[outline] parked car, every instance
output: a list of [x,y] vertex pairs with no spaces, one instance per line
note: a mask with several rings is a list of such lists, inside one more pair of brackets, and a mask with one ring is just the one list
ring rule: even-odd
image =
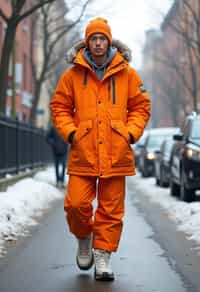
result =
[[188,202],[191,202],[195,200],[195,191],[200,189],[200,115],[193,113],[186,118],[183,130],[181,134],[174,135],[175,142],[172,150],[171,163],[170,188],[171,195],[180,196],[181,200]]
[[143,146],[144,146],[145,138],[147,136],[148,130],[145,130],[143,133],[143,134],[140,138],[137,143],[133,145],[133,149],[135,158],[135,162],[136,166],[138,169],[139,170],[140,170],[140,166],[139,161],[140,153]]
[[145,142],[141,150],[139,160],[140,167],[142,176],[145,177],[154,176],[155,172],[154,160],[155,158],[155,152],[159,150],[160,146],[164,139],[168,137],[172,137],[174,133],[178,132],[177,131],[177,128],[173,127],[168,127],[166,128],[158,128],[150,129],[145,139]]
[[156,184],[162,187],[168,187],[169,185],[170,173],[170,169],[171,153],[174,142],[173,138],[171,137],[166,139],[161,143],[160,150],[156,151],[155,162],[155,174]]

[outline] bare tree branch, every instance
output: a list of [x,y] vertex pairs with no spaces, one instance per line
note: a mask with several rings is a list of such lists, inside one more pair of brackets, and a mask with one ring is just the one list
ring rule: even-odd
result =
[[2,10],[0,7],[0,15],[6,23],[10,20],[9,19]]
[[[34,60],[34,52],[32,42],[30,45],[30,61],[32,73],[32,76],[34,81],[34,83],[37,78],[36,68]],[[35,37],[35,33],[37,18],[35,17],[31,17],[31,40],[34,41]]]
[[15,0],[11,0],[12,14],[11,18],[12,17],[19,15],[19,14],[23,7],[26,1],[27,0],[19,0],[16,2]]
[[63,12],[62,10],[62,14],[60,14],[56,17],[52,18],[54,17],[52,17],[49,19],[50,23],[56,23],[61,19],[65,17],[65,16],[69,11],[69,10],[67,7]]
[[6,16],[4,12],[0,8],[0,15],[2,18],[7,24],[7,26],[3,42],[1,57],[0,62],[0,112],[5,113],[6,107],[7,92],[8,82],[8,77],[9,63],[12,52],[14,42],[16,34],[18,24],[19,24],[21,20],[30,15],[38,9],[42,7],[44,5],[55,1],[57,0],[37,0],[36,4],[35,4],[29,9],[20,15],[21,10],[22,11],[23,7],[27,0],[11,0],[11,7],[12,9],[11,16]]
[[[52,6],[52,10],[48,14],[47,10],[51,5],[51,3],[48,7],[44,6],[41,9],[41,20],[40,18],[41,23],[39,24],[43,28],[39,30],[42,31],[42,55],[43,53],[42,63],[40,67],[40,72],[38,72],[35,82],[36,86],[35,87],[35,97],[33,105],[31,112],[31,122],[34,123],[35,119],[35,114],[38,102],[40,97],[42,84],[49,78],[52,78],[54,71],[54,75],[56,68],[61,66],[60,60],[63,59],[64,52],[65,51],[61,49],[65,47],[58,47],[60,43],[64,37],[70,31],[79,23],[82,17],[87,6],[92,0],[88,0],[82,5],[81,10],[79,15],[75,21],[66,23],[60,20],[65,19],[63,14],[63,18],[60,17],[64,11],[68,12],[68,9],[61,10],[58,15],[58,11],[54,10],[57,7]],[[54,21],[57,19],[58,23]],[[65,41],[63,45],[65,46]]]
[[[196,12],[195,8],[187,0],[183,0],[182,4],[182,8],[183,10],[181,15],[177,15],[175,23],[174,22],[174,21],[169,22],[170,28],[171,26],[172,31],[176,32],[178,35],[182,37],[185,43],[189,44],[190,47],[193,51],[197,58],[199,63],[200,63],[200,4]],[[196,31],[191,31],[191,30],[195,29],[191,26],[195,26]]]
[[28,16],[33,13],[37,10],[42,7],[46,4],[56,1],[57,0],[43,0],[26,11],[21,15],[18,17],[17,22],[19,22]]
[[169,55],[168,54],[166,59],[161,58],[160,56],[156,56],[156,61],[161,63],[172,69],[174,69],[177,74],[182,81],[185,86],[188,90],[188,91],[192,92],[192,88],[190,83],[186,76],[185,76],[183,68],[180,67],[180,64],[178,64],[176,59],[171,55],[172,56]]

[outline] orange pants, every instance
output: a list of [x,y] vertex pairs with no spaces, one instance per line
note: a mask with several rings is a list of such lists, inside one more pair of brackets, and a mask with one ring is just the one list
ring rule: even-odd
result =
[[[114,177],[101,179],[96,177],[89,177],[70,175],[66,195],[64,202],[64,208],[66,212],[66,218],[71,232],[77,237],[81,238],[86,237],[91,233],[93,233],[93,248],[101,249],[112,252],[117,250],[122,230],[122,220],[124,213],[125,189],[125,177]],[[95,212],[93,215],[93,208],[92,201],[97,197],[97,207]]]

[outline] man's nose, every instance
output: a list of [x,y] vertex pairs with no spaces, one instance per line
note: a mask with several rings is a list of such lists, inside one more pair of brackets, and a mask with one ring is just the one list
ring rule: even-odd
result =
[[96,41],[96,45],[100,45],[101,43],[101,42],[100,38],[97,38]]

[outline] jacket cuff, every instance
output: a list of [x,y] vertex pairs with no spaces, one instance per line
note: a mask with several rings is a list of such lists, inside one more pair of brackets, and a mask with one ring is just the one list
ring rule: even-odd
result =
[[135,143],[133,135],[130,133],[129,132],[130,140],[130,144],[134,144]]
[[73,131],[69,134],[68,141],[71,145],[72,144],[74,136],[76,131]]

